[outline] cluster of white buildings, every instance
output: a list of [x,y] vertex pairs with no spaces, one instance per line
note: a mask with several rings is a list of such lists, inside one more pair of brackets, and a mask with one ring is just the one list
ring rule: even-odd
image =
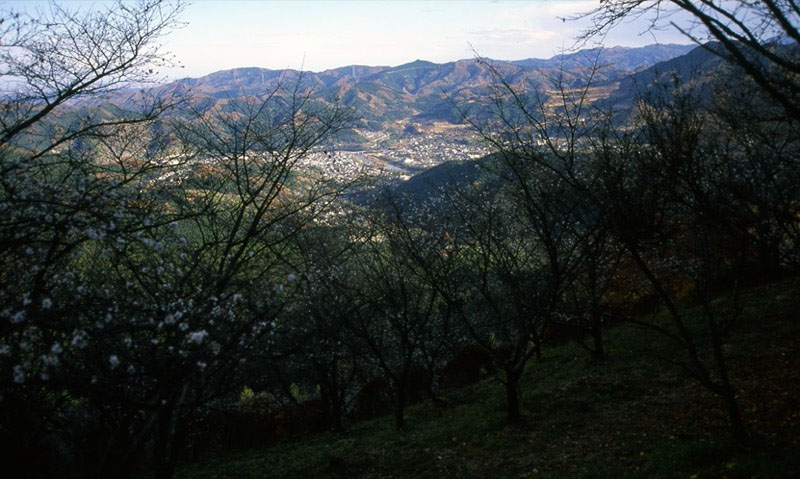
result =
[[357,178],[370,177],[378,179],[406,179],[423,170],[448,161],[465,161],[481,157],[490,153],[490,148],[479,140],[476,134],[465,128],[450,128],[443,131],[423,131],[419,135],[407,136],[385,133],[365,132],[362,136],[367,140],[362,146],[362,150],[354,151],[345,149],[346,145],[335,145],[319,149],[311,154],[301,162],[300,166],[317,170],[327,178],[340,181],[352,181]]

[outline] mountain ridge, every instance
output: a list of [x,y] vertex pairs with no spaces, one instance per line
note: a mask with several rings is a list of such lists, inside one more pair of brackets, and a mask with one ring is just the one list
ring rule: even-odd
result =
[[293,69],[271,69],[252,66],[221,70],[196,78],[184,78],[150,89],[158,96],[180,95],[188,97],[196,110],[205,111],[228,108],[229,102],[237,98],[263,99],[289,85],[303,92],[313,92],[312,100],[325,102],[336,101],[352,110],[357,120],[356,127],[371,131],[383,131],[417,122],[436,122],[460,123],[462,119],[458,105],[463,105],[480,98],[490,98],[500,76],[502,80],[525,94],[535,93],[541,98],[557,84],[569,89],[582,87],[590,82],[595,86],[613,85],[664,61],[674,60],[699,47],[693,45],[654,44],[641,47],[598,47],[557,55],[547,59],[528,59],[507,61],[484,58],[463,59],[444,63],[437,63],[420,59],[394,66],[348,65],[316,72]]
[[[671,55],[666,54],[665,59],[672,58],[679,56],[697,47],[696,44],[655,43],[639,47],[614,46],[608,47],[596,47],[579,50],[575,52],[554,55],[548,58],[533,57],[515,60],[492,59],[486,58],[487,60],[524,66],[543,65],[550,65],[563,59],[571,59],[598,54],[641,52],[645,53],[660,50],[675,53]],[[420,59],[397,65],[370,65],[356,64],[340,66],[316,71],[290,68],[275,69],[255,66],[239,67],[228,69],[217,70],[201,76],[176,78],[168,83],[173,83],[188,80],[196,80],[215,75],[219,73],[237,70],[253,70],[279,72],[292,71],[323,75],[329,73],[353,69],[366,69],[375,72],[388,69],[396,69],[418,63],[423,63],[431,65],[445,65],[459,62],[472,61],[483,56],[474,58],[464,58],[441,63]]]

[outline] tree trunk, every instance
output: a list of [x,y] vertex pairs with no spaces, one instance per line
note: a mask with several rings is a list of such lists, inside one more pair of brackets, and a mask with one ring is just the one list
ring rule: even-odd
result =
[[87,475],[99,478],[112,477],[118,477],[122,479],[130,477],[131,461],[128,456],[135,454],[134,445],[129,430],[132,425],[130,421],[122,419],[117,426],[114,434],[105,441],[105,448],[104,452],[98,459],[96,464],[91,466],[92,471]]
[[740,409],[733,389],[729,387],[723,391],[722,395],[731,431],[733,441],[739,446],[748,447],[752,445],[752,438],[745,427],[744,422],[741,416]]
[[337,433],[341,433],[344,432],[344,428],[342,418],[342,410],[341,405],[338,400],[334,406],[334,410],[332,414],[331,423],[331,430]]
[[156,479],[171,479],[175,472],[175,466],[185,441],[189,423],[193,409],[179,407],[172,402],[159,411],[156,421],[156,434],[153,451],[153,473]]
[[170,405],[158,412],[154,445],[154,466],[153,470],[155,479],[171,479],[174,474],[175,466],[176,419],[177,411]]
[[741,414],[734,388],[731,383],[722,348],[722,336],[716,321],[710,318],[709,323],[711,334],[715,360],[720,380],[720,384],[719,393],[722,397],[725,411],[728,417],[729,425],[731,429],[732,438],[737,445],[747,447],[752,445],[752,439],[746,429]]
[[326,424],[330,429],[336,432],[343,432],[342,420],[343,408],[338,371],[335,361],[329,369],[325,367],[322,363],[314,360],[313,364],[319,379],[320,398],[323,404]]
[[604,360],[606,357],[602,332],[602,316],[600,312],[595,309],[592,312],[592,317],[590,329],[594,344],[593,355],[596,360]]
[[320,384],[320,398],[323,404],[326,424],[332,431],[340,432],[342,428],[341,417],[341,405],[338,399],[338,394],[337,385],[324,382]]
[[505,381],[507,400],[507,422],[512,425],[519,424],[521,420],[520,379],[521,379],[522,371],[517,369],[505,369]]
[[329,393],[328,398],[329,403],[326,408],[329,418],[328,417],[330,428],[335,432],[343,432],[344,430],[342,421],[343,409],[343,402],[338,384],[334,382]]
[[405,384],[397,384],[397,396],[395,408],[395,428],[399,430],[403,429],[405,424],[404,413],[406,402],[406,397]]
[[426,373],[426,382],[425,387],[427,396],[436,404],[440,404],[445,402],[438,396],[436,391],[437,387],[437,375],[435,372],[435,368],[433,364],[429,364]]
[[395,378],[396,393],[395,416],[395,428],[399,430],[403,429],[405,424],[405,419],[404,415],[406,405],[408,401],[408,391],[409,377],[411,369],[411,363],[407,360]]

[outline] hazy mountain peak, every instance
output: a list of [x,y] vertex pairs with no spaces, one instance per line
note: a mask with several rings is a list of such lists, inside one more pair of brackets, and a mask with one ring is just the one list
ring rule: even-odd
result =
[[[220,71],[198,78],[186,78],[161,87],[159,92],[175,92],[185,89],[210,109],[217,103],[240,96],[264,96],[282,84],[290,84],[302,76],[304,84],[315,89],[321,99],[336,97],[353,109],[365,128],[382,129],[395,121],[458,121],[458,115],[454,114],[454,101],[464,101],[490,94],[495,72],[499,72],[511,84],[527,89],[548,85],[551,79],[559,77],[571,87],[585,84],[591,78],[595,85],[615,83],[636,72],[644,71],[656,64],[685,54],[695,46],[664,44],[634,48],[622,47],[592,48],[544,59],[529,59],[509,62],[489,59],[465,59],[441,64],[419,59],[397,66],[348,65],[319,72],[301,72],[291,69],[277,70],[255,67],[244,67]],[[593,64],[600,68],[592,74]]]

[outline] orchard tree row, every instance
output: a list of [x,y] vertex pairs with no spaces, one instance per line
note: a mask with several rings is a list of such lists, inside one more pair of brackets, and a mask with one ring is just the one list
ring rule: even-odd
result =
[[[0,25],[2,75],[15,89],[3,96],[0,119],[0,440],[8,470],[51,475],[68,468],[98,477],[123,476],[146,463],[158,477],[170,477],[183,451],[200,446],[195,435],[203,419],[240,401],[242,390],[280,405],[316,399],[326,426],[340,431],[363,410],[368,388],[377,384],[392,406],[396,428],[404,427],[406,405],[425,396],[437,404],[454,359],[472,350],[505,385],[507,422],[521,421],[520,379],[545,354],[549,335],[569,328],[597,361],[606,358],[603,330],[611,321],[648,327],[685,350],[683,357],[657,358],[675,364],[720,399],[736,443],[751,442],[728,370],[725,345],[742,313],[739,292],[749,277],[796,273],[800,264],[800,170],[797,128],[798,9],[793,2],[755,2],[746,9],[725,10],[725,2],[672,2],[691,11],[717,42],[708,47],[724,59],[714,77],[666,75],[642,88],[631,118],[621,124],[618,111],[589,102],[589,88],[569,89],[557,78],[530,97],[519,94],[497,72],[494,93],[464,109],[464,117],[496,152],[484,160],[479,181],[447,183],[422,201],[387,188],[367,203],[353,200],[353,188],[296,168],[298,161],[352,121],[336,103],[317,103],[299,81],[231,103],[225,111],[203,111],[188,97],[133,95],[118,112],[99,107],[109,95],[152,79],[155,67],[170,61],[158,48],[159,39],[177,26],[182,4],[145,0],[76,13],[56,5],[36,18],[8,13]],[[661,9],[664,2],[605,2],[593,15],[598,33],[637,9]],[[647,322],[635,309],[650,300],[667,313],[669,324]],[[686,301],[702,306],[702,322],[683,312]],[[795,43],[768,41],[778,32]],[[738,21],[746,12],[762,22]]]

